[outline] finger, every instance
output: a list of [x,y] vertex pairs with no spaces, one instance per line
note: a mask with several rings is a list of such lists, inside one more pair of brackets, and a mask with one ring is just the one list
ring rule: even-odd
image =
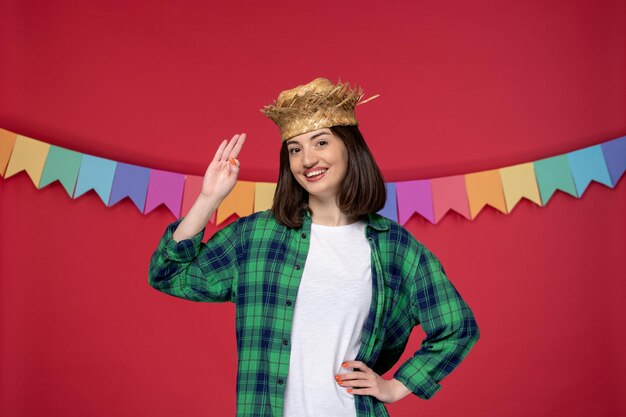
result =
[[226,147],[223,151],[222,155],[221,160],[228,160],[230,153],[236,142],[239,136],[240,135],[236,134],[231,139]]
[[225,138],[220,145],[214,156],[213,161],[219,161],[220,158],[225,147],[227,143],[227,141]]
[[348,393],[356,395],[373,395],[374,393],[374,391],[373,390],[369,388],[359,389],[354,388],[353,390],[352,388],[347,390]]
[[363,380],[372,378],[370,373],[360,372],[362,371],[358,372],[352,372],[341,375],[341,380]]
[[371,387],[375,385],[375,381],[370,379],[359,379],[345,380],[341,379],[343,380],[337,381],[339,385],[347,388],[352,387]]
[[346,368],[361,369],[362,371],[366,371],[370,369],[370,368],[365,365],[362,361],[347,361],[343,363],[342,362],[342,367]]
[[238,139],[230,154],[229,158],[237,158],[237,157],[239,153],[242,148],[246,138],[246,134],[242,133]]

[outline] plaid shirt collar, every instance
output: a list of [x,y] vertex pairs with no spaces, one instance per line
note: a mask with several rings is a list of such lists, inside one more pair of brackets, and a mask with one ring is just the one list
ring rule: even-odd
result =
[[[368,227],[375,230],[379,232],[388,231],[389,227],[387,223],[383,217],[378,214],[374,213],[368,213],[366,221]],[[303,210],[304,214],[303,221],[303,228],[305,223],[311,223],[311,216],[309,210]]]

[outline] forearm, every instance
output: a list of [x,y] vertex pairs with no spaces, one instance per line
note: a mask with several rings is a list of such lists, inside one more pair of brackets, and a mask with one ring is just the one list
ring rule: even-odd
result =
[[218,207],[221,201],[215,198],[199,195],[187,214],[178,226],[172,237],[176,242],[193,237],[205,228],[211,217]]
[[174,233],[178,229],[184,219],[178,219],[168,225],[158,245],[151,258],[149,269],[149,284],[154,288],[164,293],[193,301],[199,301],[220,302],[233,300],[233,283],[236,276],[238,266],[236,257],[238,238],[238,221],[233,222],[214,233],[206,243],[202,242],[202,230],[190,238],[176,242],[173,237]]

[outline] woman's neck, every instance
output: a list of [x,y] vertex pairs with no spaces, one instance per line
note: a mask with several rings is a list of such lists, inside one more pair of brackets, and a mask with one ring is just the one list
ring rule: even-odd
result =
[[341,211],[337,205],[334,199],[322,200],[310,196],[308,205],[312,212],[312,222],[316,224],[328,226],[340,226],[352,224],[358,220],[358,216],[348,216]]

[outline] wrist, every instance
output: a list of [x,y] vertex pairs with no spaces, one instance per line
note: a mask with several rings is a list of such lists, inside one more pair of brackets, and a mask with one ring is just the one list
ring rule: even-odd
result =
[[196,199],[196,203],[206,208],[216,208],[220,205],[221,201],[221,199],[211,195],[211,196],[200,193]]
[[393,396],[394,398],[394,402],[399,400],[405,397],[412,392],[412,391],[405,386],[402,382],[394,378],[390,379],[392,380],[389,380],[392,385]]

